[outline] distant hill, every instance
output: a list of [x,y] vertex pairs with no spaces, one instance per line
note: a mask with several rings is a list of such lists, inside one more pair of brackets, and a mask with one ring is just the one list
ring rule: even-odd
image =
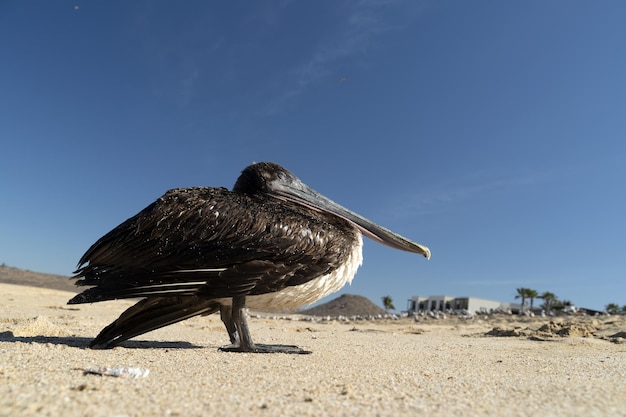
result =
[[4,265],[0,265],[0,283],[30,286],[60,290],[74,292],[78,292],[79,288],[74,285],[74,281],[66,276],[42,273],[30,271]]
[[334,317],[341,316],[369,316],[382,315],[386,314],[385,310],[375,304],[365,297],[357,295],[344,294],[339,297],[328,302],[312,308],[300,311],[300,314],[319,316],[319,317],[330,316]]

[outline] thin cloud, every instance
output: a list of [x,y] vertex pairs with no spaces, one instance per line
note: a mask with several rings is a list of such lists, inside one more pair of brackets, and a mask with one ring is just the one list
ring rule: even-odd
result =
[[[364,56],[372,46],[376,44],[376,38],[387,31],[400,29],[409,24],[411,19],[405,19],[401,22],[395,20],[391,22],[388,11],[402,9],[416,9],[416,2],[397,0],[363,0],[346,7],[346,13],[335,36],[330,40],[319,45],[312,54],[309,59],[288,72],[288,79],[291,79],[287,89],[277,96],[268,107],[271,113],[279,112],[290,100],[306,92],[309,87],[325,79],[336,79],[335,68],[339,61],[353,57]],[[402,16],[416,16],[414,12],[403,12]]]
[[530,186],[548,180],[553,175],[545,173],[533,173],[516,177],[477,182],[470,184],[466,184],[452,185],[448,184],[437,187],[438,191],[433,191],[425,193],[416,193],[411,197],[402,205],[401,214],[405,216],[410,213],[410,217],[444,211],[453,207],[457,207],[461,203],[472,199],[478,196],[504,189],[507,189]]

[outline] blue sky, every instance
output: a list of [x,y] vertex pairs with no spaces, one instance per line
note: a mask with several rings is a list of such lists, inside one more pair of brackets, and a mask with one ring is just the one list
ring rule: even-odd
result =
[[412,0],[215,2],[117,1],[62,1],[0,2],[0,262],[25,269],[69,275],[86,249],[104,233],[145,207],[169,188],[204,185],[231,187],[242,169],[254,161],[275,161],[295,173],[307,184],[353,210],[432,249],[431,261],[366,241],[362,268],[345,292],[364,295],[379,304],[382,296],[391,295],[397,308],[404,309],[409,296],[445,294],[513,301],[518,286],[551,292],[578,305],[600,309],[610,302],[626,305],[626,75],[626,3],[619,1],[478,1]]

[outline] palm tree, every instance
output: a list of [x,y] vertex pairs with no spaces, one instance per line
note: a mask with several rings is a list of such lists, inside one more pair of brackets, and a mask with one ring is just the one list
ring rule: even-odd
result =
[[618,304],[614,303],[610,303],[604,307],[607,313],[612,314],[618,314],[620,310],[620,308]]
[[387,314],[389,310],[395,310],[391,296],[387,295],[387,296],[382,297],[382,301],[384,306],[385,311]]
[[521,307],[518,315],[522,315],[524,309],[525,301],[528,297],[528,293],[529,289],[527,288],[521,287],[516,289],[517,293],[517,294],[514,299],[520,299],[521,297]]
[[532,313],[533,307],[534,299],[537,298],[539,294],[536,290],[532,289],[527,289],[527,291],[526,298],[530,299],[530,310]]
[[555,293],[547,292],[548,291],[544,292],[540,295],[537,297],[544,300],[544,302],[543,306],[547,313],[551,312],[552,306],[557,300]]

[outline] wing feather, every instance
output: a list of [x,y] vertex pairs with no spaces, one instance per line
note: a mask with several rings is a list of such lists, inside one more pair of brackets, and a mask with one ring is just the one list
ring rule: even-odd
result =
[[289,285],[298,285],[332,270],[344,261],[353,231],[316,217],[295,208],[288,208],[274,200],[234,193],[222,188],[198,187],[170,190],[155,202],[105,235],[90,247],[80,260],[76,273],[77,285],[93,286],[71,301],[90,302],[107,299],[152,296],[177,296],[197,294],[215,298],[277,291]]

